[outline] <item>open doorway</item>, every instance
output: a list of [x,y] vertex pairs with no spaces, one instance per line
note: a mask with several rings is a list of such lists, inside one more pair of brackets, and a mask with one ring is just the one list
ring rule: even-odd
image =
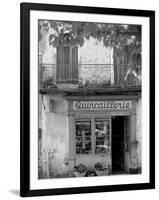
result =
[[112,119],[112,173],[115,174],[119,174],[123,172],[124,172],[124,116],[113,116]]

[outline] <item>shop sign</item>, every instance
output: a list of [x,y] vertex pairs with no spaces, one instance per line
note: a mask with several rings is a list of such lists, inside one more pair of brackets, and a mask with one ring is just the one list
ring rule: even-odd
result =
[[132,102],[130,101],[74,101],[73,104],[73,109],[76,110],[124,110],[131,109],[132,107]]

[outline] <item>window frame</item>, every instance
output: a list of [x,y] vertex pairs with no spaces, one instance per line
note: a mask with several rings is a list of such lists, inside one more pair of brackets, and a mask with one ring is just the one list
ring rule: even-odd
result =
[[[100,117],[96,116],[83,116],[79,117],[76,117],[74,121],[74,150],[76,157],[83,156],[87,156],[91,155],[100,156],[111,155],[111,117],[105,116]],[[90,121],[91,123],[91,153],[79,154],[81,153],[77,154],[76,151],[76,122],[79,121]],[[95,120],[101,120],[105,121],[108,120],[109,122],[109,135],[110,147],[109,145],[110,150],[109,154],[107,153],[96,153],[95,151],[96,147],[95,130]]]
[[[86,118],[88,119],[82,118],[84,119],[80,118],[82,119],[76,119],[75,122],[75,133],[74,131],[75,135],[75,154],[78,155],[89,155],[93,153],[92,142],[93,142],[92,139],[92,122],[91,118]],[[90,122],[90,129],[91,133],[90,137],[91,145],[91,152],[89,153],[76,153],[76,136],[77,138],[76,131],[76,122]]]
[[[95,145],[94,154],[97,155],[107,155],[111,154],[111,119],[109,118],[96,118],[95,116],[94,121],[94,147]],[[95,125],[96,121],[100,121],[100,122],[104,121],[108,121],[109,123],[109,141],[110,145],[109,143],[109,150],[110,148],[109,153],[96,153],[96,143],[97,139],[96,141],[95,129]],[[103,140],[102,140],[100,141],[105,141]]]
[[[56,49],[56,84],[78,84],[79,82],[79,71],[78,66],[79,68],[78,57],[78,45],[65,45],[63,46],[57,46]],[[77,51],[76,56],[73,56],[73,50]],[[66,57],[67,59],[67,63],[65,63]],[[68,55],[64,53],[67,51]],[[65,48],[68,48],[68,50],[65,50]],[[61,53],[62,51],[62,56],[61,56],[60,52]],[[76,63],[75,61],[74,57],[75,59],[76,57]],[[60,77],[63,76],[65,77]],[[76,65],[76,69],[75,67]]]

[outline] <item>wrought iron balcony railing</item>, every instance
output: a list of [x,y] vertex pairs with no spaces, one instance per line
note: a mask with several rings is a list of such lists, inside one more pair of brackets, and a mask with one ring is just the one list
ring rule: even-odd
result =
[[141,66],[120,65],[108,64],[45,64],[45,63],[39,65],[39,78],[40,88],[58,88],[62,89],[68,88],[72,89],[76,88],[98,88],[121,87],[136,87],[141,86]]

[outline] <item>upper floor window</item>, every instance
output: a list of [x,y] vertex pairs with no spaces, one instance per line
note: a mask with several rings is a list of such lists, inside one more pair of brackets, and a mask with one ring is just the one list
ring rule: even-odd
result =
[[57,47],[57,63],[56,78],[56,82],[60,84],[70,83],[74,84],[78,83],[78,46],[61,46]]

